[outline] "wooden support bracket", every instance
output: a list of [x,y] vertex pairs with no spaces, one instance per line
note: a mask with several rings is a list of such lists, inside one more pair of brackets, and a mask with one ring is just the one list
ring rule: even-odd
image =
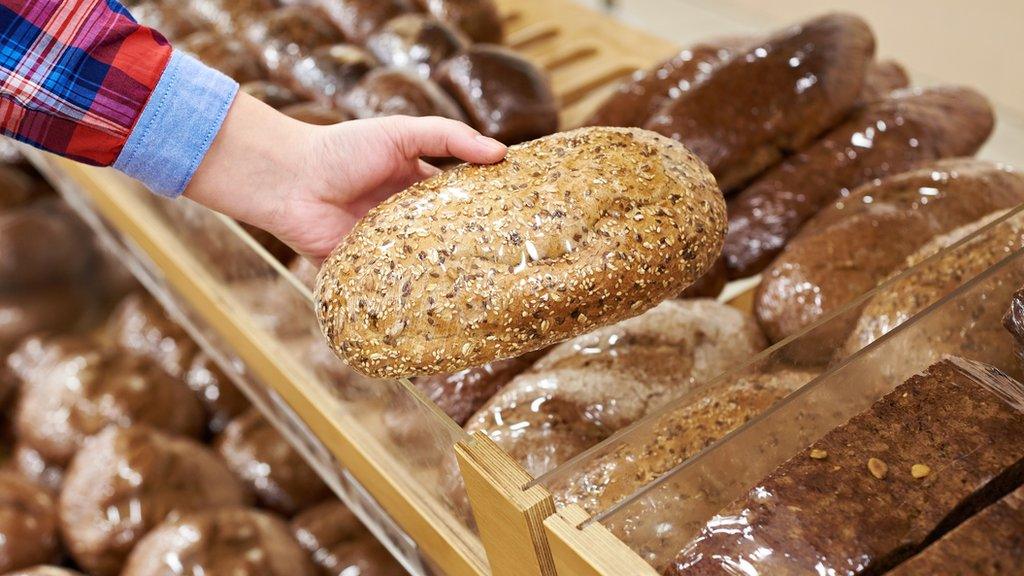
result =
[[571,505],[563,508],[546,519],[544,523],[558,576],[658,576],[657,572],[646,562],[624,543],[598,522],[589,523],[582,529],[578,527],[589,519],[589,515],[577,505]]
[[554,513],[554,505],[552,496],[541,485],[523,489],[532,479],[528,472],[492,441],[486,434],[476,433],[471,441],[457,444],[455,450],[470,502],[493,576],[557,576],[543,525],[545,519]]

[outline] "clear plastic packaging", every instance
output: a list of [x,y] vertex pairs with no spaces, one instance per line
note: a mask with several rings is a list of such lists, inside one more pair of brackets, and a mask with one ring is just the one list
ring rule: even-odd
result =
[[[1021,367],[1013,352],[1013,336],[1002,327],[1002,317],[1009,310],[1012,296],[1024,283],[1024,252],[1018,230],[1024,219],[1024,206],[1004,214],[955,244],[887,282],[824,323],[763,353],[749,364],[708,384],[704,391],[665,407],[662,411],[540,480],[566,502],[582,503],[593,515],[591,521],[600,521],[658,569],[666,569],[703,529],[714,529],[706,523],[732,503],[740,499],[786,461],[869,407],[915,374],[946,357],[955,356],[992,365],[1009,375],[1020,375]],[[728,390],[731,385],[751,390],[744,382],[767,374],[802,369],[806,384],[760,414],[752,414],[745,425],[690,450],[677,450],[675,434],[692,434],[684,426],[710,390]],[[799,362],[822,341],[814,331],[832,329],[828,322],[855,323],[874,303],[899,293],[899,286],[929,286],[927,278],[944,269],[948,291],[924,292],[913,304],[920,311],[857,352],[836,349],[831,364],[810,370]],[[972,262],[979,253],[989,253],[994,260],[976,275],[968,266],[960,277],[951,262]],[[986,251],[993,238],[1010,229],[1014,244],[997,252]],[[1021,398],[1016,392],[1006,397],[1020,407]],[[824,557],[822,566],[836,568]],[[823,492],[813,498],[834,498]],[[977,379],[990,378],[976,371]]]

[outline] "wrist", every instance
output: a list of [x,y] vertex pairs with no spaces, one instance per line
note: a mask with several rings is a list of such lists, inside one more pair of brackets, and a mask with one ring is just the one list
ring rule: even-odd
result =
[[275,223],[280,221],[287,206],[287,198],[295,192],[295,188],[307,180],[302,173],[309,164],[309,147],[314,138],[315,127],[304,124],[280,113],[245,93],[239,93],[232,104],[221,128],[185,192],[185,196],[210,208],[236,219],[274,231]]

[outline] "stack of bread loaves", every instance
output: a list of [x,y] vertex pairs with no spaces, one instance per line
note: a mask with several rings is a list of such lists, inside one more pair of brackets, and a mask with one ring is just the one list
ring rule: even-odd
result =
[[[7,300],[0,321],[4,359],[0,393],[0,574],[164,575],[172,573],[304,575],[403,574],[403,570],[332,494],[299,454],[256,411],[212,361],[150,297],[141,295],[114,262],[93,244],[91,233],[38,177],[22,164],[0,165],[4,206],[0,215],[0,241],[3,245],[0,279]],[[104,272],[86,280],[85,267]]]

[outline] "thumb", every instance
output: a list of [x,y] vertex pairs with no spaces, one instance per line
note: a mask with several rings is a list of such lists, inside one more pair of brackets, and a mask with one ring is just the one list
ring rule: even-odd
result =
[[404,158],[413,159],[423,156],[438,157],[454,157],[467,162],[487,164],[496,162],[504,158],[507,150],[506,146],[496,140],[482,135],[474,129],[462,122],[440,117],[418,117],[394,116],[382,119],[388,123],[386,128],[394,143]]

